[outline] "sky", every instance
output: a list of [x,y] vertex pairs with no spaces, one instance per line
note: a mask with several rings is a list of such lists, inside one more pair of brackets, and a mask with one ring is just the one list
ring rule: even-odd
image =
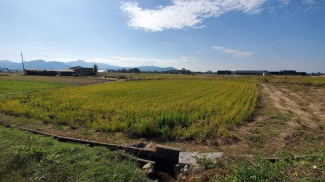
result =
[[127,0],[121,1],[113,0],[0,0],[0,60],[21,61],[20,52],[23,51],[25,61],[41,59],[48,61],[60,61],[64,62],[80,60],[91,62],[105,63],[122,67],[153,66],[184,68],[195,71],[240,70],[268,70],[273,71],[286,69],[311,72],[325,72],[325,0]]

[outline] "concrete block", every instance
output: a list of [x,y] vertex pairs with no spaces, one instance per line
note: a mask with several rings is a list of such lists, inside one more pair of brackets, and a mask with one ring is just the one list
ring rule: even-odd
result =
[[188,164],[191,165],[196,165],[197,163],[196,157],[197,158],[202,158],[206,157],[207,159],[214,160],[220,158],[225,154],[221,152],[211,153],[207,153],[189,152],[180,152],[179,155],[179,163],[180,165],[184,165]]
[[161,160],[166,160],[174,163],[178,163],[179,157],[179,153],[185,150],[183,150],[183,149],[161,145],[157,144],[159,145],[156,145],[156,149],[155,158]]

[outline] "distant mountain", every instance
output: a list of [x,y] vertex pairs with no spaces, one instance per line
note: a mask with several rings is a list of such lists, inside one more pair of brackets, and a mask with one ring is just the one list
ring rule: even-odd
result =
[[104,70],[110,69],[114,70],[118,70],[123,68],[122,67],[111,65],[110,65],[103,63],[87,62],[86,62],[82,60],[79,60],[75,61],[67,62],[66,64],[70,66],[71,67],[76,66],[89,67],[93,67],[94,64],[97,64],[99,68],[99,69]]
[[22,69],[22,67],[21,63],[18,63],[12,62],[8,60],[2,60],[4,61],[0,61],[0,67],[4,68],[15,69]]
[[[117,70],[125,68],[123,67],[116,66],[103,63],[87,62],[86,62],[82,60],[73,61],[65,63],[56,61],[53,61],[47,62],[43,60],[33,60],[35,61],[31,61],[25,62],[25,69],[43,69],[47,70],[56,69],[64,69],[75,66],[89,67],[93,67],[94,64],[97,64],[100,70],[105,70],[109,69],[113,70]],[[149,66],[139,66],[141,67],[136,67],[138,68],[142,71],[155,71],[159,72],[164,71],[176,70],[176,68],[171,67],[161,68],[163,67]],[[22,71],[22,64],[20,63],[12,62],[8,60],[5,60],[1,61],[0,59],[0,67],[4,68],[15,69],[21,69]],[[126,67],[127,70],[134,67]]]

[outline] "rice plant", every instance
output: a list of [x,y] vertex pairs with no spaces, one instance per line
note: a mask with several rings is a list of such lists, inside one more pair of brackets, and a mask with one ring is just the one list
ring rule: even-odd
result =
[[229,128],[241,121],[247,120],[253,113],[258,95],[258,90],[255,82],[242,79],[238,80],[234,79],[183,79],[181,80],[159,80],[122,82],[75,87],[44,91],[5,100],[0,103],[0,108],[4,113],[39,119],[48,122],[64,125],[84,126],[101,131],[110,132],[123,132],[133,137],[146,136],[162,136],[171,139],[189,139],[202,140],[216,137],[220,135],[226,135]]

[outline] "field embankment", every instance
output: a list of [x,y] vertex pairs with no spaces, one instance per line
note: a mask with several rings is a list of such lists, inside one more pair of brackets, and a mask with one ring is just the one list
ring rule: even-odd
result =
[[48,83],[53,83],[77,86],[95,84],[104,83],[112,81],[116,80],[114,79],[100,79],[92,77],[72,77],[52,76],[34,76],[28,75],[30,76],[24,76],[20,74],[9,74],[0,77],[0,80],[17,81],[33,82]]

